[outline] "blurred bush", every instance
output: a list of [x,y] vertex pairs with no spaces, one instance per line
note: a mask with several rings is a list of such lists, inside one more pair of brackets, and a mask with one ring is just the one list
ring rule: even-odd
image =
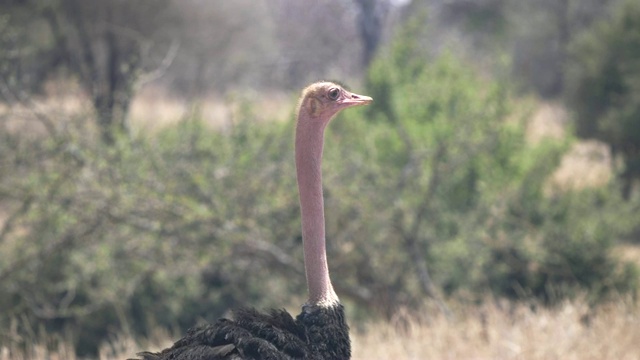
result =
[[610,147],[614,155],[621,155],[624,160],[624,167],[620,171],[624,184],[624,196],[630,198],[634,185],[640,177],[640,110],[640,6],[637,1],[624,1],[616,10],[612,18],[597,23],[586,33],[572,44],[571,60],[567,76],[567,98],[575,113],[577,135],[586,138],[593,138],[606,142]]
[[[552,302],[585,290],[596,300],[601,300],[604,294],[635,289],[637,279],[633,266],[621,265],[612,253],[613,245],[634,229],[634,206],[623,202],[615,193],[616,183],[605,189],[589,189],[573,192],[561,192],[550,188],[547,181],[572,139],[558,141],[548,140],[536,145],[526,144],[524,134],[525,102],[511,98],[509,88],[505,83],[484,78],[451,56],[429,59],[416,36],[421,28],[419,17],[401,32],[386,57],[379,58],[369,73],[369,90],[376,101],[368,110],[377,119],[376,126],[384,127],[377,142],[384,151],[370,163],[394,173],[383,177],[394,184],[385,187],[378,184],[380,202],[375,208],[391,212],[388,239],[403,249],[407,259],[417,252],[424,254],[425,265],[418,260],[402,263],[396,281],[405,283],[403,288],[411,288],[410,283],[425,283],[422,267],[430,268],[434,281],[449,294],[471,292],[474,298],[490,289],[494,294],[516,298],[533,296]],[[422,292],[429,293],[426,283]]]
[[[45,141],[4,133],[0,200],[10,212],[0,234],[0,281],[4,290],[0,296],[0,306],[4,309],[0,321],[6,329],[13,318],[19,320],[19,333],[28,333],[35,324],[45,324],[47,330],[69,334],[83,352],[90,351],[110,333],[124,330],[138,334],[155,325],[189,327],[198,318],[211,314],[218,315],[230,307],[242,304],[264,306],[285,302],[286,293],[304,293],[303,277],[289,285],[261,271],[270,267],[269,259],[260,262],[260,253],[279,255],[270,248],[270,239],[283,239],[282,250],[284,257],[298,252],[299,233],[290,141],[290,130],[282,125],[254,126],[249,112],[240,112],[240,120],[226,133],[205,128],[196,113],[176,127],[165,130],[154,139],[121,137],[111,146],[100,144],[81,121],[69,127],[70,131]],[[284,261],[298,262],[297,256]]]

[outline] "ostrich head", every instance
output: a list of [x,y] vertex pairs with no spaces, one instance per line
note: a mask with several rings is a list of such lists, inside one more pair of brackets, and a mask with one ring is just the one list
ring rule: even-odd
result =
[[299,116],[320,120],[322,125],[326,125],[339,111],[348,107],[368,104],[374,101],[370,97],[352,93],[346,90],[340,85],[330,82],[319,82],[311,85],[303,90],[299,106]]

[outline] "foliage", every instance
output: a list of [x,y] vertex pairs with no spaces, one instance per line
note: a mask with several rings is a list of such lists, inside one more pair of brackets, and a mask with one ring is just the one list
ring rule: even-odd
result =
[[625,182],[625,196],[629,198],[634,181],[640,177],[640,96],[640,5],[637,1],[625,1],[617,10],[612,19],[598,23],[588,32],[573,44],[572,59],[568,75],[567,99],[575,112],[577,136],[598,139],[609,144],[614,154],[619,154],[624,157],[625,165],[622,175]]
[[[292,178],[282,177],[292,173],[287,139],[280,126],[254,129],[247,122],[238,124],[227,134],[206,129],[198,119],[188,119],[176,128],[161,133],[155,141],[121,137],[110,147],[94,142],[86,127],[45,142],[34,142],[7,134],[6,145],[14,151],[3,151],[2,164],[13,171],[3,172],[1,200],[12,212],[2,230],[0,276],[4,290],[0,298],[3,325],[13,318],[21,319],[22,332],[37,322],[57,331],[66,329],[83,354],[111,332],[122,329],[136,333],[145,332],[150,325],[187,327],[207,313],[221,314],[226,309],[242,303],[266,306],[275,301],[283,302],[285,293],[295,292],[288,289],[280,292],[282,296],[266,297],[261,294],[285,286],[265,275],[252,277],[245,274],[257,274],[266,266],[251,252],[261,252],[266,239],[283,238],[294,248],[298,231],[294,192],[281,194],[294,187]],[[302,277],[296,284],[303,290]]]
[[[506,85],[481,78],[466,66],[450,56],[425,61],[419,43],[411,35],[419,25],[419,21],[408,25],[386,57],[373,64],[369,77],[370,92],[376,101],[368,111],[386,124],[376,143],[383,144],[383,155],[369,162],[400,175],[383,177],[396,185],[376,185],[380,190],[378,209],[384,208],[396,214],[389,227],[395,231],[386,235],[391,242],[399,244],[409,259],[417,252],[423,253],[434,279],[448,293],[467,292],[482,293],[483,289],[490,289],[496,294],[518,298],[533,296],[553,302],[580,289],[588,289],[594,300],[612,291],[635,289],[637,276],[633,267],[619,266],[612,249],[615,242],[633,229],[634,206],[624,205],[613,189],[549,194],[546,181],[569,143],[548,141],[534,147],[525,143],[523,123],[517,119],[525,114],[516,111]],[[428,282],[419,259],[402,264],[394,280],[398,283]],[[424,294],[431,295],[427,284],[422,286]],[[604,210],[612,217],[601,217]]]

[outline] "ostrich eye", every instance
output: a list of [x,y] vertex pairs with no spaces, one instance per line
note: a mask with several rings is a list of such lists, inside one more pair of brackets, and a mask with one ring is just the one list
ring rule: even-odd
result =
[[340,92],[338,88],[333,88],[329,90],[328,95],[331,100],[337,100]]

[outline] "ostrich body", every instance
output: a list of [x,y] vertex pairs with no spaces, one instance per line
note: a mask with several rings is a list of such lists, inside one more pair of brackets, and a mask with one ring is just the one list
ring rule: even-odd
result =
[[321,167],[325,127],[339,111],[348,107],[367,104],[373,101],[370,97],[354,94],[333,83],[319,82],[311,85],[303,90],[298,106],[295,143],[295,158],[301,210],[304,262],[309,295],[308,301],[302,306],[302,311],[295,319],[284,310],[272,310],[268,313],[260,313],[253,309],[238,309],[233,312],[233,319],[219,319],[214,323],[190,329],[186,335],[171,347],[158,353],[143,352],[138,354],[145,360],[204,360],[229,359],[349,359],[351,355],[350,340],[343,307],[334,291],[330,280],[326,254],[324,210]]

